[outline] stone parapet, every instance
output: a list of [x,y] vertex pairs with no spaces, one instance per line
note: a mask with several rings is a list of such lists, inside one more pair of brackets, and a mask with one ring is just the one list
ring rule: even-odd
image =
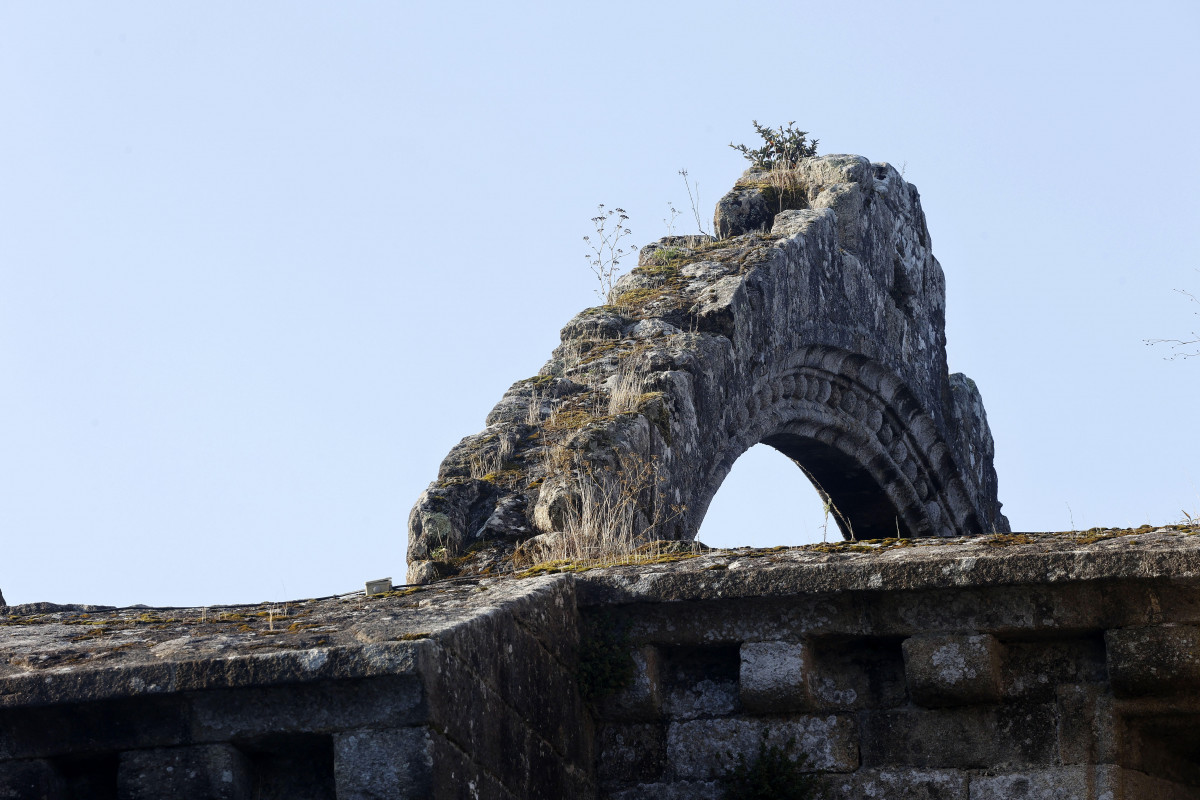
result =
[[1193,529],[983,537],[916,546],[892,541],[789,549],[712,551],[670,561],[575,573],[452,580],[369,598],[359,595],[287,604],[215,609],[104,609],[42,605],[6,609],[0,623],[0,798],[144,797],[361,799],[366,798],[720,798],[732,776],[774,747],[811,779],[815,798],[1181,800],[1200,797],[1200,675],[1195,666],[1200,620],[1200,538]]

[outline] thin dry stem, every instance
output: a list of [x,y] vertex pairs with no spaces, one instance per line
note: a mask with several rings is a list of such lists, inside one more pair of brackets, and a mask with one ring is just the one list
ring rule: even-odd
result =
[[800,172],[796,169],[791,169],[777,165],[768,171],[767,175],[770,185],[775,189],[779,205],[778,212],[783,210],[785,195],[797,192],[803,191],[804,186]]
[[541,399],[536,389],[531,392],[531,394],[527,410],[526,423],[531,426],[541,427]]

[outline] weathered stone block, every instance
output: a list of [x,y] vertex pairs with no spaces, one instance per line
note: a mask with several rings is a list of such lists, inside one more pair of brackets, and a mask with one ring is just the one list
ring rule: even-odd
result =
[[467,755],[441,735],[431,731],[434,770],[432,782],[433,786],[430,797],[436,800],[520,800],[520,795],[514,793],[503,786],[494,777],[470,760]]
[[746,710],[756,713],[774,713],[810,709],[814,704],[809,682],[813,668],[813,657],[810,645],[805,642],[746,642],[741,645],[740,694],[741,703]]
[[612,786],[637,782],[653,782],[662,776],[666,763],[666,725],[659,723],[615,724],[604,726],[598,738],[597,779],[603,784]]
[[669,766],[679,778],[705,780],[721,777],[735,766],[739,755],[750,761],[757,757],[763,738],[769,746],[785,747],[791,740],[797,753],[807,756],[807,769],[841,772],[854,771],[858,766],[858,745],[853,717],[846,715],[803,716],[765,720],[740,717],[679,722],[669,725],[667,737],[667,757]]
[[927,709],[908,708],[885,711],[869,711],[860,713],[862,762],[864,766],[883,768],[905,766],[936,768],[970,768],[991,769],[1007,765],[1032,766],[1053,764],[1057,754],[1055,707],[1052,703],[1004,707]]
[[1065,684],[1057,688],[1059,761],[1064,764],[1091,764],[1115,762],[1118,758],[1119,744],[1123,734],[1123,723],[1113,712],[1113,697],[1104,684]]
[[512,786],[514,793],[523,798],[542,800],[557,800],[561,798],[578,798],[584,800],[595,795],[595,786],[589,773],[564,760],[549,744],[531,733],[526,742],[529,769],[522,782]]
[[1200,794],[1194,786],[1190,787],[1171,781],[1151,776],[1135,770],[1110,767],[1096,770],[1106,775],[1107,785],[1113,787],[1113,800],[1194,800]]
[[641,646],[631,653],[634,673],[632,681],[625,689],[601,699],[596,706],[600,719],[618,721],[655,721],[661,716],[663,699],[660,669],[661,661],[659,649],[653,646]]
[[47,707],[21,708],[0,710],[0,756],[11,758],[28,758],[49,757],[82,752],[133,750],[177,745],[187,743],[187,705],[178,696],[92,703],[54,705]]
[[1001,647],[994,636],[986,635],[954,635],[934,634],[910,637],[902,644],[909,689],[914,701],[928,707],[997,702],[1000,697],[1000,667]]
[[191,699],[190,729],[193,740],[210,741],[276,733],[324,733],[373,725],[396,727],[417,724],[425,720],[428,714],[422,687],[417,676],[399,676],[348,682],[323,682],[319,684],[215,691],[196,693]]
[[495,775],[507,787],[517,786],[529,772],[528,753],[529,725],[498,697],[495,692],[464,668],[454,655],[445,649],[438,647],[430,650],[424,672],[432,719],[443,733],[470,754],[474,761]]
[[977,775],[971,778],[969,800],[1181,800],[1195,796],[1191,793],[1177,794],[1172,791],[1173,784],[1155,779],[1146,780],[1145,775],[1111,765],[1093,766],[1069,766],[997,775]]
[[66,788],[60,776],[49,762],[42,760],[23,760],[19,761],[0,762],[0,800],[31,800],[36,797],[42,800],[67,800]]
[[[620,614],[632,642],[672,645],[707,645],[732,644],[744,641],[794,640],[819,635],[854,635],[863,633],[861,608],[857,597],[850,595],[801,594],[788,596],[785,601],[779,598],[735,598],[703,601],[692,604],[687,615],[680,615],[669,605],[638,605],[636,614]],[[729,571],[721,570],[690,575],[688,583],[713,582],[713,575]],[[594,591],[592,582],[580,585],[580,593]],[[680,593],[686,593],[689,587],[681,584]]]
[[[584,714],[575,673],[555,657],[542,641],[507,613],[491,613],[478,617],[448,633],[442,642],[471,676],[489,686],[502,701],[524,717],[531,727],[561,750],[581,759],[584,743],[580,738],[578,721]],[[513,603],[526,616],[536,613],[531,607],[563,599],[552,584],[539,591],[536,603],[526,596],[518,597]],[[553,704],[546,704],[545,697],[556,698]],[[563,634],[564,642],[574,638]]]
[[1046,701],[1054,698],[1057,687],[1068,684],[1099,683],[1107,680],[1103,637],[1097,634],[1083,637],[1008,643],[1004,645],[1002,664],[1003,693],[1005,698],[1020,699],[1028,701]]
[[663,715],[674,720],[729,716],[739,712],[739,687],[740,656],[738,646],[678,647],[663,648],[660,669],[663,691]]
[[338,800],[407,800],[428,797],[432,787],[433,749],[431,734],[424,726],[391,730],[364,730],[337,734],[334,738],[334,772]]
[[900,642],[873,638],[818,640],[813,642],[814,667],[809,686],[816,706],[825,709],[891,708],[906,704],[908,700],[908,691]]
[[955,770],[924,770],[918,769],[863,770],[846,775],[825,776],[822,780],[824,800],[968,800],[968,773]]
[[[1023,585],[1018,587],[1003,586],[984,588],[939,589],[934,591],[899,594],[892,603],[870,607],[869,616],[872,631],[878,634],[954,633],[969,630],[1000,634],[1068,628],[1088,629],[1098,627],[1103,613],[1103,595],[1096,586],[1073,586],[1070,590],[1054,586]],[[965,560],[957,566],[965,569],[969,563],[972,571],[981,565],[978,560]],[[1014,581],[1024,577],[1013,570]]]
[[250,800],[253,780],[249,761],[244,754],[229,744],[209,745],[130,751],[121,754],[118,775],[118,796],[125,800],[159,800],[170,797],[189,798],[211,798],[215,800]]
[[1200,626],[1171,624],[1119,629],[1106,631],[1108,670],[1114,693],[1116,697],[1132,697],[1155,693],[1195,691],[1200,687]]

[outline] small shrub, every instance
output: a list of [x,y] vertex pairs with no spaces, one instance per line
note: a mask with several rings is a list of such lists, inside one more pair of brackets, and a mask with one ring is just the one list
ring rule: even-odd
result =
[[742,153],[755,169],[767,170],[778,169],[794,169],[801,159],[816,156],[818,140],[807,140],[808,132],[793,129],[794,121],[788,123],[786,129],[782,125],[777,129],[761,126],[756,120],[751,122],[764,142],[763,148],[752,149],[743,144],[737,145],[730,143],[730,147]]
[[736,764],[724,777],[725,790],[723,796],[725,800],[812,800],[816,795],[816,783],[812,775],[802,772],[808,761],[804,754],[795,752],[795,740],[791,739],[783,746],[769,746],[764,733],[757,755],[751,763],[744,754],[738,755]]

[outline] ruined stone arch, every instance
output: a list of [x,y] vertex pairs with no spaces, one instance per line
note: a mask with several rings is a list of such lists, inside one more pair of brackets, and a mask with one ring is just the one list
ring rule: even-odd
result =
[[418,500],[409,518],[410,581],[419,582],[450,573],[513,569],[513,556],[535,544],[594,535],[596,528],[574,524],[614,486],[628,501],[608,524],[640,539],[692,539],[709,504],[737,457],[759,441],[774,447],[801,465],[833,502],[843,534],[860,538],[963,535],[1009,530],[997,496],[992,440],[978,390],[969,378],[947,371],[944,328],[945,280],[932,248],[917,190],[887,164],[872,164],[860,156],[827,156],[807,160],[788,174],[787,206],[772,188],[780,177],[748,171],[718,204],[714,226],[723,237],[670,237],[642,249],[638,267],[618,281],[604,306],[585,310],[563,327],[560,345],[538,375],[515,383],[487,417],[487,429],[460,442],[444,459],[437,479]]
[[845,537],[863,539],[944,535],[969,535],[982,532],[978,514],[965,500],[967,494],[949,449],[939,440],[935,424],[897,378],[866,357],[835,348],[816,346],[803,350],[746,403],[744,410],[727,429],[728,437],[724,453],[711,461],[696,501],[700,521],[738,457],[758,443],[769,445],[796,463],[820,494],[832,500],[832,516]]

